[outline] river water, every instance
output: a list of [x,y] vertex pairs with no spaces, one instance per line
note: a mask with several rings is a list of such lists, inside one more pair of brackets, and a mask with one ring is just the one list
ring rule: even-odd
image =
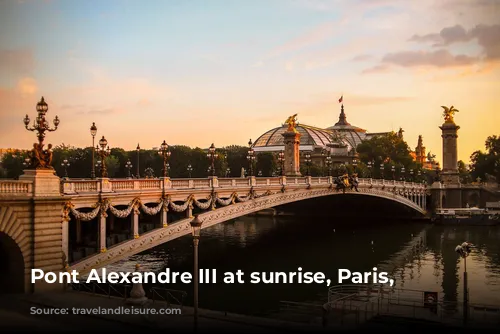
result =
[[[296,217],[246,216],[202,230],[199,252],[200,268],[217,269],[218,284],[199,284],[199,307],[209,309],[255,315],[266,315],[278,311],[281,301],[317,303],[326,301],[328,288],[325,284],[227,284],[221,283],[224,272],[242,270],[247,278],[250,272],[295,272],[299,266],[303,271],[322,272],[336,284],[338,268],[344,268],[358,272],[371,271],[375,267],[392,275],[398,288],[438,292],[438,299],[445,301],[461,301],[463,297],[463,262],[455,252],[455,247],[466,240],[475,245],[473,251],[467,259],[470,297],[470,303],[500,306],[500,228],[485,226],[441,226],[418,223],[409,220],[383,221],[373,221],[369,219],[351,220],[336,218],[302,218]],[[144,270],[163,270],[167,267],[174,271],[192,271],[193,253],[191,236],[186,236],[167,243],[114,265],[113,268],[132,271],[135,263],[141,263]],[[183,290],[189,293],[185,304],[190,305],[192,298],[192,284],[163,284],[165,288]]]

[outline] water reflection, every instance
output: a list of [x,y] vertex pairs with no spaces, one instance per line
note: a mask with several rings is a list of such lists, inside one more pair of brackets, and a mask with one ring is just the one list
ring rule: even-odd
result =
[[[467,260],[469,276],[470,303],[500,305],[500,229],[496,227],[448,227],[417,224],[407,221],[388,222],[374,221],[353,221],[330,218],[317,220],[311,219],[260,217],[241,217],[241,218],[203,230],[200,245],[200,268],[216,268],[220,276],[225,271],[243,270],[247,276],[252,271],[296,271],[299,266],[305,271],[322,271],[333,281],[337,282],[337,270],[344,267],[352,271],[370,271],[375,266],[392,274],[399,288],[438,292],[441,300],[449,302],[461,301],[463,264],[454,250],[457,244],[468,241],[476,246]],[[279,308],[279,301],[323,302],[327,295],[327,285],[307,284],[281,284],[277,285],[251,284],[218,284],[204,284],[200,286],[200,307],[251,314],[266,314]],[[116,264],[111,269],[116,270],[133,271],[135,263],[140,262],[144,270],[159,271],[167,266],[176,271],[192,271],[192,241],[190,236],[185,236]],[[191,294],[192,285],[171,284],[164,287],[183,290]]]

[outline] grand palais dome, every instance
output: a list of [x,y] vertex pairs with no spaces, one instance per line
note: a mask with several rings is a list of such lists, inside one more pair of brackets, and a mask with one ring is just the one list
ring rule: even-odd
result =
[[[369,139],[373,136],[382,134],[383,133],[372,134],[361,128],[351,125],[347,120],[343,105],[342,104],[338,122],[334,125],[324,129],[299,123],[297,125],[297,131],[301,134],[300,141],[300,151],[315,151],[328,152],[332,155],[356,156],[356,147],[363,141]],[[254,142],[252,146],[255,152],[278,152],[284,149],[284,138],[282,135],[287,129],[287,124],[282,124],[281,126],[269,130],[263,134]]]

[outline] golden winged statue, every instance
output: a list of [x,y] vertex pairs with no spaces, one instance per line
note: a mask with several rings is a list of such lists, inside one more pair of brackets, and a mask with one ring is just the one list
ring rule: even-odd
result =
[[440,106],[444,109],[443,114],[443,115],[445,122],[452,123],[454,122],[453,116],[456,112],[460,112],[453,106],[449,107],[449,108],[445,106]]
[[293,115],[288,117],[286,121],[285,120],[285,124],[288,124],[288,128],[287,131],[298,132],[296,131],[297,119],[297,114],[295,114]]

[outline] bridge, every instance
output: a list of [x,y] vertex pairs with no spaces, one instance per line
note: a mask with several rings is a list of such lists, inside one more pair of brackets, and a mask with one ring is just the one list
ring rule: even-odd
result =
[[[39,268],[47,271],[76,270],[82,275],[95,268],[100,268],[187,234],[191,233],[190,223],[194,212],[199,213],[205,228],[257,211],[285,204],[323,196],[343,195],[343,191],[337,191],[333,177],[269,177],[181,179],[160,178],[140,179],[60,179],[49,170],[27,170],[20,180],[0,180],[0,241],[19,251],[8,256],[20,258],[25,267],[12,268],[19,290],[47,289],[55,285],[32,287],[29,283],[30,268]],[[427,208],[427,188],[425,184],[381,179],[359,179],[358,191],[348,189],[346,193],[359,196],[372,196],[386,199],[406,206],[424,215]],[[78,240],[83,225],[96,225],[94,243],[89,242],[85,249],[76,249],[70,241],[70,234],[76,234]],[[127,224],[130,231],[129,235],[111,234],[112,226],[119,222]],[[148,223],[140,222],[142,216]]]

